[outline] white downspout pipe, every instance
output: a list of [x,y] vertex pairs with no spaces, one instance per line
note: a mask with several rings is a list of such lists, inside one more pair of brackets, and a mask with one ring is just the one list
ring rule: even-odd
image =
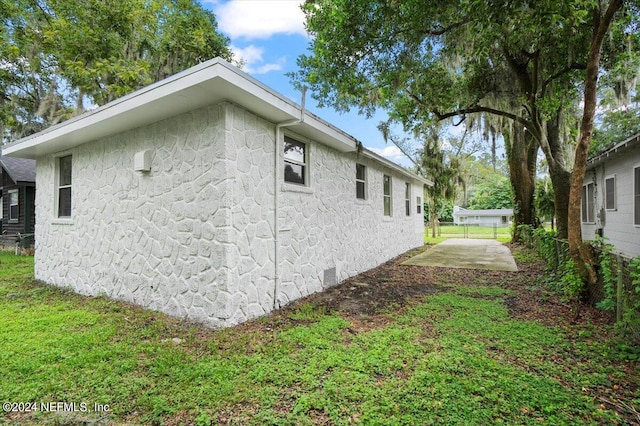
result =
[[280,309],[279,295],[280,281],[280,253],[279,230],[279,197],[281,182],[279,170],[282,170],[282,162],[281,155],[282,151],[280,142],[281,138],[281,128],[292,126],[304,122],[306,86],[302,86],[302,102],[299,119],[294,119],[276,124],[275,131],[274,170],[274,285],[273,308]]

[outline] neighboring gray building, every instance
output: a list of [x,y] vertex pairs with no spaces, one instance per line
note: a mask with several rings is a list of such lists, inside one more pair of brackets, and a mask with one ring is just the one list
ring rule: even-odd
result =
[[355,139],[308,112],[223,60],[216,58],[6,147],[4,154],[36,159],[37,174],[35,278],[89,295],[105,294],[174,315],[193,319],[214,326],[228,326],[259,316],[291,301],[326,288],[423,244],[424,229],[422,211],[423,186],[430,182],[363,148]]
[[597,234],[604,237],[621,253],[630,257],[636,257],[640,255],[640,132],[589,159],[587,163],[587,170],[584,181],[581,212],[582,218],[582,234],[584,240],[593,240]]
[[495,225],[502,226],[507,226],[511,224],[513,220],[513,209],[494,209],[472,210],[466,209],[455,205],[453,211],[454,224],[458,225],[465,224],[469,224],[485,226],[491,226]]
[[35,221],[35,185],[36,175],[35,161],[29,159],[13,158],[0,155],[0,246],[15,244],[19,234],[26,234],[30,236],[21,240],[24,246],[31,246],[33,241],[32,235],[34,231]]

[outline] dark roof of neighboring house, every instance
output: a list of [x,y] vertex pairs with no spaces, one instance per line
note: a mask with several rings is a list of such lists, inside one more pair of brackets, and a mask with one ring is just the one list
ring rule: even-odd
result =
[[0,165],[8,174],[15,183],[23,182],[34,183],[36,178],[35,160],[28,159],[7,157],[0,155]]
[[640,131],[621,142],[608,149],[604,150],[597,154],[587,160],[587,168],[592,167],[606,160],[607,158],[612,157],[624,152],[628,149],[636,146],[640,146]]
[[460,208],[460,210],[454,211],[453,215],[462,216],[496,216],[513,215],[513,209],[495,209],[473,210],[469,210]]

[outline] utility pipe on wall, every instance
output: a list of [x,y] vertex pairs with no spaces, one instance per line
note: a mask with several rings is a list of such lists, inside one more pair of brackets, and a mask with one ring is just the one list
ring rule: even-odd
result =
[[282,162],[281,155],[282,151],[280,142],[281,138],[281,128],[292,126],[304,122],[306,86],[302,86],[302,99],[299,119],[295,119],[275,124],[275,131],[274,170],[274,285],[273,308],[280,309],[280,303],[278,299],[280,284],[280,254],[279,231],[279,197],[281,181],[279,172],[282,168]]

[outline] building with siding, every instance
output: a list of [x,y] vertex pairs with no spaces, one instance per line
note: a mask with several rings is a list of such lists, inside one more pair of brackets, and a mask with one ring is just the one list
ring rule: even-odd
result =
[[606,238],[608,243],[614,245],[617,251],[629,257],[636,257],[640,255],[640,132],[589,159],[583,187],[581,211],[582,233],[584,240],[593,240],[597,234]]
[[513,220],[513,209],[490,209],[472,210],[463,208],[455,205],[453,211],[454,224],[459,225],[467,224],[468,225],[491,226],[507,226],[511,224]]
[[[33,234],[35,223],[35,161],[30,159],[14,158],[0,155],[0,245],[14,245],[19,234]],[[27,246],[32,243],[33,239],[25,239]]]
[[35,278],[89,295],[102,294],[215,326],[229,326],[267,313],[298,298],[317,292],[423,244],[423,186],[431,182],[363,148],[355,139],[297,105],[221,59],[214,59],[4,148],[7,155],[37,159],[37,182]]

